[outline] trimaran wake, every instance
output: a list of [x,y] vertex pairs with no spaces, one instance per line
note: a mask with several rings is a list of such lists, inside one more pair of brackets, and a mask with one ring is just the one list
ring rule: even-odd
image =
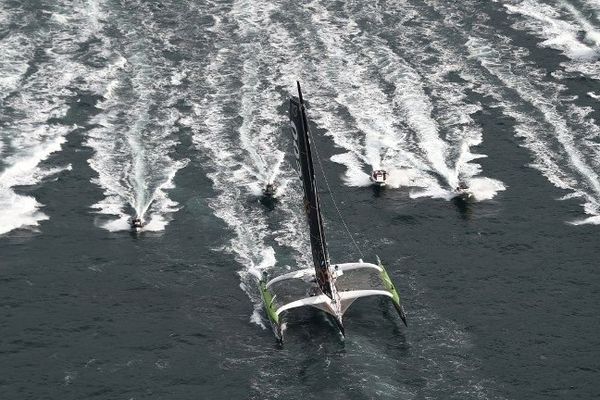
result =
[[355,300],[363,297],[376,296],[386,296],[391,299],[402,320],[406,325],[406,318],[397,290],[379,259],[378,265],[361,261],[352,263],[331,264],[326,244],[311,150],[311,141],[307,118],[299,82],[298,84],[298,99],[291,98],[289,111],[298,171],[303,184],[304,194],[304,206],[309,226],[311,247],[314,267],[300,270],[282,275],[268,281],[265,275],[260,282],[260,290],[266,311],[278,340],[283,341],[282,313],[302,306],[311,306],[321,310],[332,316],[343,336],[344,330],[342,318],[345,312]]

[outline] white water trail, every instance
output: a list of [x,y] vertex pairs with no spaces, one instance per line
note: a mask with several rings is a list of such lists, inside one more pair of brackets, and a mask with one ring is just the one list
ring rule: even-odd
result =
[[[584,210],[593,216],[583,221],[595,223],[600,212],[600,177],[597,172],[600,152],[588,139],[600,137],[600,129],[587,117],[590,110],[582,109],[560,98],[563,87],[547,82],[538,82],[539,72],[522,62],[519,49],[511,46],[509,38],[504,38],[504,44],[498,47],[482,37],[473,37],[467,43],[471,56],[480,62],[485,69],[500,81],[503,88],[489,88],[485,91],[499,100],[506,113],[517,121],[516,134],[524,140],[524,146],[529,149],[534,157],[533,167],[539,170],[556,186],[574,192],[569,198],[576,197],[584,198]],[[509,100],[515,92],[520,100]]]
[[[321,55],[313,60],[316,64],[311,68],[307,87],[310,91],[311,101],[315,106],[311,116],[320,128],[325,129],[325,134],[332,137],[337,146],[347,151],[332,157],[333,161],[344,164],[347,169],[344,176],[345,182],[352,186],[366,186],[370,184],[369,175],[374,169],[385,169],[389,171],[390,187],[410,182],[417,173],[413,165],[415,160],[406,141],[407,133],[391,103],[390,98],[377,83],[374,69],[370,65],[369,60],[357,49],[352,46],[350,38],[357,30],[353,21],[339,21],[323,6],[317,2],[313,2],[305,8],[310,10],[311,24],[315,41],[322,46],[313,46],[311,53]],[[349,113],[350,121],[344,115]],[[316,78],[319,82],[312,82]],[[327,56],[323,57],[323,51]]]
[[[583,199],[584,212],[591,217],[571,222],[578,223],[597,223],[600,207],[599,181],[600,155],[595,143],[600,136],[600,132],[595,120],[590,117],[591,108],[575,105],[576,97],[565,95],[567,88],[556,80],[556,71],[549,78],[546,70],[538,67],[529,60],[529,51],[514,44],[510,38],[499,34],[488,22],[486,15],[478,15],[478,2],[466,1],[459,3],[450,3],[438,0],[427,0],[440,15],[451,15],[458,19],[475,14],[478,21],[477,25],[467,33],[457,27],[455,21],[444,21],[443,29],[447,29],[457,42],[463,36],[467,48],[459,47],[451,50],[455,58],[464,61],[462,76],[473,84],[473,90],[497,102],[496,106],[516,121],[513,132],[523,141],[521,145],[529,150],[533,158],[532,167],[538,170],[555,186],[570,191],[563,199],[574,198]],[[525,1],[526,6],[534,3]],[[542,12],[540,8],[534,12]]]
[[[280,178],[282,164],[285,153],[279,149],[280,145],[277,141],[280,137],[286,121],[284,117],[274,112],[285,100],[268,81],[264,82],[267,76],[263,76],[264,66],[260,64],[263,60],[249,55],[261,50],[250,45],[247,58],[243,61],[242,86],[240,93],[240,114],[242,118],[242,123],[239,129],[240,146],[249,154],[248,173],[254,177],[253,182],[250,182],[250,191],[256,196],[261,196],[266,183],[274,183],[278,186],[276,196],[283,197],[290,176]],[[245,36],[250,34],[245,32]]]
[[0,52],[3,56],[0,60],[0,99],[1,97],[0,106],[4,106],[4,99],[16,89],[17,89],[29,67],[28,63],[33,57],[35,47],[35,43],[22,33],[13,33],[0,40]]
[[[344,164],[347,169],[344,179],[348,185],[361,186],[370,184],[366,171],[382,168],[391,171],[389,187],[408,186],[424,188],[412,193],[414,197],[429,196],[449,199],[454,196],[453,190],[461,180],[480,188],[486,186],[485,193],[475,193],[478,200],[488,199],[504,188],[501,182],[477,176],[481,168],[471,161],[484,156],[470,153],[469,148],[481,143],[481,130],[472,128],[474,124],[469,115],[479,108],[462,103],[465,96],[462,92],[455,94],[456,89],[449,83],[424,79],[413,67],[393,51],[384,41],[361,32],[354,20],[333,14],[320,4],[314,2],[309,5],[315,32],[327,55],[315,61],[325,60],[313,68],[313,75],[319,78],[319,91],[314,102],[319,108],[314,119],[347,153],[334,156],[332,160]],[[451,100],[432,99],[424,90],[431,84]],[[336,95],[334,103],[324,91],[324,87]],[[351,116],[348,122],[344,116],[346,112]],[[393,96],[389,91],[386,87],[393,87]]]
[[[79,43],[87,39],[91,31],[80,29],[89,21],[90,15],[87,9],[58,2],[52,5],[44,5],[36,15],[18,7],[9,9],[7,4],[2,6],[2,25],[13,23],[15,27],[33,24],[39,29],[29,30],[11,29],[8,35],[0,40],[3,57],[0,63],[0,108],[4,121],[1,126],[0,153],[0,235],[19,228],[34,228],[49,217],[40,210],[43,206],[34,197],[19,194],[16,189],[20,186],[37,185],[60,172],[71,168],[67,166],[49,168],[43,166],[43,162],[62,149],[67,135],[74,127],[61,122],[69,108],[69,103],[75,93],[73,89],[88,72],[88,68],[74,59],[73,55]],[[43,56],[36,55],[36,51],[43,52]]]
[[[303,221],[297,175],[285,160],[283,148],[289,141],[288,125],[287,114],[278,112],[288,100],[280,88],[282,79],[276,67],[280,57],[271,45],[271,30],[264,27],[273,26],[270,15],[275,5],[248,1],[236,1],[227,15],[222,17],[214,31],[217,47],[209,56],[210,63],[194,81],[203,83],[201,87],[193,88],[192,100],[193,114],[184,121],[193,131],[193,140],[216,193],[209,203],[216,216],[223,220],[232,233],[232,238],[224,249],[233,255],[242,268],[239,272],[242,289],[248,294],[254,305],[251,321],[264,327],[261,310],[262,304],[257,287],[258,280],[263,273],[290,269],[290,265],[282,265],[280,259],[282,255],[292,260],[306,260],[306,241],[301,229]],[[278,186],[276,207],[270,212],[258,202],[266,182],[273,182]],[[197,98],[197,93],[204,93],[203,98]]]
[[[96,106],[102,111],[91,120],[95,127],[89,131],[86,144],[94,150],[94,156],[87,161],[99,176],[91,181],[101,187],[105,197],[93,206],[100,215],[97,223],[108,231],[129,230],[129,219],[135,215],[143,218],[145,231],[162,231],[179,208],[177,203],[169,198],[168,190],[174,188],[174,180],[176,173],[187,165],[187,159],[177,159],[174,155],[178,140],[180,114],[175,107],[179,97],[179,88],[186,73],[173,62],[164,58],[152,41],[162,41],[167,49],[166,39],[150,17],[142,24],[123,10],[111,10],[110,20],[115,30],[132,29],[116,38],[101,37],[102,46],[98,51],[105,60],[105,67],[88,82],[90,89],[103,97]],[[144,15],[153,16],[148,10]]]
[[561,63],[566,71],[583,73],[596,79],[600,79],[600,31],[597,26],[569,1],[561,0],[552,5],[533,0],[524,0],[518,3],[507,2],[504,6],[509,13],[522,16],[524,18],[513,25],[516,29],[524,30],[544,39],[539,46],[558,49],[573,61]]

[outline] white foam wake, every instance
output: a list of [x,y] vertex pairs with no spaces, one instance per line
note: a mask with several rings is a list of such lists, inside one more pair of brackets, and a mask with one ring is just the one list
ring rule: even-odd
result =
[[[483,37],[469,39],[468,46],[472,55],[511,92],[496,88],[488,93],[500,100],[506,113],[517,121],[516,134],[524,140],[524,146],[530,150],[535,158],[532,166],[540,170],[555,186],[573,191],[573,196],[583,198],[585,211],[595,217],[600,214],[600,178],[597,172],[599,156],[597,149],[588,139],[600,137],[600,129],[587,117],[590,110],[582,109],[560,98],[562,87],[551,83],[534,83],[539,75],[535,68],[523,64],[519,57],[512,58],[519,54],[519,49],[512,47],[506,37],[504,46],[493,45]],[[515,92],[521,101],[509,100]],[[594,222],[598,218],[590,218],[586,222]]]
[[63,127],[55,127],[47,129],[40,127],[28,133],[32,134],[25,140],[14,140],[10,143],[10,147],[17,146],[17,141],[20,149],[2,161],[8,165],[0,174],[0,235],[22,227],[36,227],[40,221],[49,219],[46,215],[39,210],[42,206],[34,197],[17,194],[13,188],[19,186],[36,184],[60,171],[60,169],[43,169],[39,167],[40,162],[46,159],[53,153],[60,150],[63,143],[68,129]]
[[591,76],[600,80],[600,30],[593,24],[591,20],[570,2],[565,0],[561,0],[552,5],[533,0],[524,0],[517,3],[505,3],[505,7],[510,13],[519,15],[525,18],[513,24],[515,28],[530,32],[535,35],[544,39],[539,45],[559,50],[573,61],[562,64],[567,71],[577,71]]
[[[600,179],[597,173],[600,159],[595,142],[600,134],[598,126],[590,116],[592,108],[576,106],[577,97],[565,95],[566,87],[547,75],[547,71],[534,65],[529,59],[529,50],[513,44],[510,38],[499,34],[483,13],[477,13],[479,2],[466,0],[459,3],[452,3],[439,0],[427,0],[440,15],[450,15],[454,18],[443,22],[442,27],[430,22],[427,28],[436,30],[436,34],[451,36],[455,42],[466,41],[466,48],[446,46],[448,53],[464,64],[460,76],[472,83],[473,90],[497,101],[497,106],[517,122],[514,129],[517,136],[523,140],[522,145],[530,151],[534,160],[531,166],[538,169],[554,186],[571,191],[565,198],[579,198],[583,200],[584,211],[591,216],[575,223],[587,222],[595,223],[600,201],[598,186]],[[472,30],[466,33],[458,22],[473,14],[477,15],[477,22]],[[525,0],[524,5],[534,4]]]
[[[475,198],[486,199],[505,187],[499,181],[477,177],[481,167],[471,161],[484,156],[470,153],[469,148],[481,144],[481,133],[470,117],[479,107],[464,103],[465,95],[457,84],[446,82],[444,74],[436,78],[429,78],[426,82],[412,66],[399,56],[381,39],[360,33],[357,23],[350,17],[334,15],[318,2],[312,2],[310,8],[316,42],[321,44],[328,56],[313,60],[316,64],[312,72],[319,80],[319,89],[312,102],[318,106],[312,117],[347,153],[334,156],[332,160],[344,164],[347,169],[344,178],[347,184],[357,186],[368,185],[371,170],[382,168],[390,172],[390,186],[410,186],[424,188],[412,194],[416,197],[425,195],[450,199],[460,180],[470,184],[479,180],[478,188],[487,183],[485,192]],[[425,87],[441,92],[439,98],[431,98],[425,91]],[[312,52],[321,54],[324,50],[315,48]]]
[[[286,95],[278,89],[281,79],[277,67],[278,55],[270,46],[270,31],[264,27],[272,25],[270,17],[274,4],[249,1],[236,1],[227,15],[220,18],[214,33],[219,36],[217,48],[208,58],[211,62],[191,81],[204,83],[200,86],[192,88],[193,114],[184,121],[193,130],[193,140],[216,193],[209,203],[216,216],[224,221],[233,234],[225,250],[231,252],[242,268],[239,272],[242,288],[256,305],[251,320],[264,327],[260,312],[262,306],[256,284],[263,271],[273,271],[282,252],[294,259],[305,258],[296,248],[305,246],[304,235],[298,231],[300,224],[300,199],[296,174],[285,161],[283,147],[288,141],[281,140],[287,136],[287,116],[278,111],[286,102]],[[258,200],[267,181],[278,184],[278,200],[274,210],[268,214]],[[204,92],[204,98],[196,98],[197,94]]]
[[[8,35],[0,40],[3,57],[0,63],[0,103],[4,119],[0,148],[0,234],[19,228],[35,227],[48,217],[40,210],[42,206],[35,198],[16,193],[19,186],[38,184],[70,166],[54,168],[43,167],[42,163],[54,153],[60,151],[67,135],[73,127],[66,125],[61,119],[66,115],[70,100],[74,93],[72,89],[87,71],[87,67],[72,59],[80,40],[86,39],[81,30],[81,26],[86,26],[89,16],[87,10],[75,8],[68,4],[58,2],[41,7],[39,14],[32,14],[20,8],[9,9],[7,4],[2,6],[2,24],[38,26],[38,30],[25,30],[11,29]],[[35,49],[43,52],[43,56],[35,55]]]
[[4,55],[0,61],[0,97],[2,101],[1,105],[3,105],[3,100],[15,90],[19,85],[28,68],[28,62],[33,58],[34,42],[28,39],[25,35],[18,33],[14,33],[0,40],[0,53]]
[[[86,144],[94,150],[94,155],[87,162],[99,175],[92,180],[103,189],[104,198],[93,206],[101,216],[98,220],[99,225],[111,231],[129,229],[129,220],[134,214],[145,220],[144,231],[163,231],[174,212],[178,210],[178,204],[168,197],[168,190],[174,187],[173,181],[177,172],[187,164],[187,159],[175,159],[174,152],[178,142],[178,121],[180,116],[175,106],[179,96],[178,91],[186,72],[177,69],[177,65],[162,56],[152,41],[164,41],[162,34],[149,17],[142,25],[126,10],[113,9],[110,20],[115,30],[130,29],[127,35],[120,35],[112,39],[100,34],[101,46],[97,51],[103,64],[103,68],[87,80],[88,88],[104,98],[96,105],[101,112],[91,120],[95,127],[89,131]],[[149,12],[141,14],[148,16],[153,15]],[[96,15],[101,12],[96,8]]]

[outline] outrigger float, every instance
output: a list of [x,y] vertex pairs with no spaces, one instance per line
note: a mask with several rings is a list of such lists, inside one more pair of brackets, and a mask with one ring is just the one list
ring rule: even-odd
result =
[[344,337],[343,315],[355,300],[363,297],[378,296],[389,297],[403,322],[406,326],[406,317],[399,294],[381,261],[377,257],[377,264],[367,263],[362,261],[351,263],[331,264],[326,244],[311,150],[311,141],[306,112],[299,83],[297,83],[299,98],[290,98],[290,119],[298,170],[304,191],[304,202],[310,233],[310,241],[314,267],[291,272],[269,280],[265,274],[258,284],[266,312],[278,341],[283,342],[283,333],[282,314],[299,307],[310,306],[323,311],[331,316]]

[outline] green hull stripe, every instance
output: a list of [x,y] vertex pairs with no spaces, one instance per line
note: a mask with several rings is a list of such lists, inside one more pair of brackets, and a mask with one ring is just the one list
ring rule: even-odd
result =
[[279,318],[276,311],[273,300],[274,298],[273,294],[269,291],[266,285],[266,282],[262,281],[261,280],[260,285],[261,296],[268,316],[272,323],[279,325]]

